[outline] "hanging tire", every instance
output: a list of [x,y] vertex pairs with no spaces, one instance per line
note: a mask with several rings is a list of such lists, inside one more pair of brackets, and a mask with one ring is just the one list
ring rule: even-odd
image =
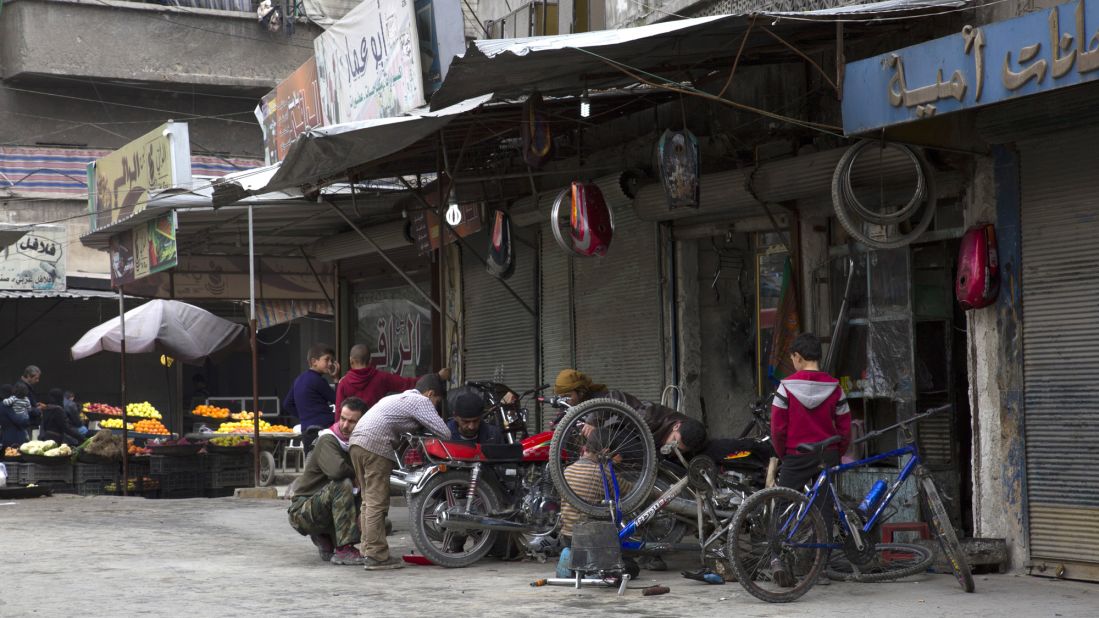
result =
[[613,472],[620,485],[619,508],[622,512],[629,512],[638,508],[648,497],[655,481],[657,469],[656,450],[651,432],[639,413],[624,403],[610,399],[593,399],[569,409],[555,430],[551,441],[548,466],[552,480],[561,497],[578,510],[592,517],[599,518],[610,518],[609,504],[601,490],[598,497],[580,495],[565,479],[565,469],[579,459],[586,437],[585,426],[596,432],[604,453],[601,458]]
[[[732,571],[743,588],[755,597],[771,603],[791,602],[805,594],[816,582],[825,565],[828,549],[821,547],[827,538],[824,521],[817,507],[809,504],[807,496],[792,489],[775,487],[755,492],[740,505],[733,520],[726,551]],[[790,533],[791,526],[797,524],[796,532]]]
[[[474,564],[493,549],[499,535],[498,531],[482,530],[469,530],[459,534],[439,526],[439,514],[443,512],[464,512],[469,492],[470,472],[465,470],[452,470],[437,475],[428,482],[421,491],[409,497],[409,513],[411,537],[417,549],[434,564],[451,568],[459,568]],[[499,489],[482,477],[478,484],[471,510],[473,514],[488,515],[499,511],[502,499]]]
[[923,546],[897,543],[879,543],[870,546],[859,556],[853,556],[842,550],[834,550],[829,559],[826,571],[828,578],[839,581],[870,582],[880,582],[891,581],[926,572],[933,561],[933,553]]
[[929,513],[929,518],[931,525],[954,572],[955,576],[963,590],[968,593],[974,592],[975,586],[970,567],[952,524],[946,511],[934,481],[926,471],[920,469],[917,473],[921,488],[925,496]]

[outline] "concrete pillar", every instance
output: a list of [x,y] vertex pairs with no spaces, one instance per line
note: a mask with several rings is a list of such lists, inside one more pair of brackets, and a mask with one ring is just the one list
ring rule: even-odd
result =
[[683,413],[695,418],[701,418],[701,407],[700,403],[702,362],[701,345],[701,325],[699,309],[699,276],[698,241],[675,241],[676,287],[676,306],[678,321],[675,325],[678,342],[678,365],[679,385],[683,399]]

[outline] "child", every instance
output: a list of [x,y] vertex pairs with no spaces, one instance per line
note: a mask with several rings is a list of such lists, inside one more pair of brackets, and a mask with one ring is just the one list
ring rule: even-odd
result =
[[12,385],[12,395],[3,400],[3,404],[10,406],[14,412],[19,415],[28,414],[31,409],[31,403],[28,397],[28,389],[26,384],[21,382],[17,382]]
[[[850,409],[838,381],[826,372],[820,370],[821,346],[819,339],[810,333],[800,333],[791,346],[791,357],[796,372],[782,381],[772,403],[771,416],[771,441],[777,457],[781,458],[781,467],[777,485],[800,491],[816,477],[822,465],[835,466],[849,446],[851,431]],[[842,440],[824,450],[822,462],[813,454],[802,454],[797,451],[797,445],[825,440],[838,435]],[[831,534],[833,509],[829,492],[823,492],[818,498],[827,531]],[[779,583],[780,577],[776,571],[775,582]]]

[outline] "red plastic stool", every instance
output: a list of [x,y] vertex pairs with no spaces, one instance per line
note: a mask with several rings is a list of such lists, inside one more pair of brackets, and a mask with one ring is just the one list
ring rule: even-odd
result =
[[[930,530],[927,523],[923,522],[902,522],[898,523],[886,523],[881,526],[882,543],[892,543],[894,534],[898,532],[918,532],[921,539],[931,539]],[[882,558],[888,561],[896,559],[903,559],[905,555],[887,551],[882,553]]]

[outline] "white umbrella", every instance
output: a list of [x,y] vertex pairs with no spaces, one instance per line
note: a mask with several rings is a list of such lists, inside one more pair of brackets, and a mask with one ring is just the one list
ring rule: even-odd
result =
[[[161,353],[186,362],[199,361],[229,346],[246,336],[247,332],[244,326],[218,317],[201,308],[178,301],[157,299],[126,312],[125,317],[126,353]],[[103,351],[121,352],[121,319],[117,317],[90,330],[71,348],[72,358],[78,360]]]

